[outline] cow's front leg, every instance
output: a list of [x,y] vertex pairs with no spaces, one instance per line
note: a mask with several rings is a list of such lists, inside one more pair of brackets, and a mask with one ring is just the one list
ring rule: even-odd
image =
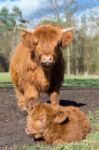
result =
[[17,104],[18,108],[22,111],[25,111],[26,109],[26,100],[24,95],[16,86],[15,89],[16,94],[18,101],[17,99]]
[[36,87],[30,84],[28,84],[25,90],[25,94],[24,92],[26,100],[26,105],[27,109],[31,109],[35,103],[38,103],[39,95],[39,94],[38,90],[35,88]]
[[49,94],[50,100],[52,105],[56,107],[57,106],[59,106],[59,92],[54,91],[50,93]]

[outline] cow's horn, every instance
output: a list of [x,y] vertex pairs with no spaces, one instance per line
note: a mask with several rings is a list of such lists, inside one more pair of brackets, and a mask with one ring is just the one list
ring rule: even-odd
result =
[[23,27],[18,27],[16,28],[22,31],[28,32],[29,33],[33,33],[34,30],[32,29],[33,30],[22,28]]
[[65,32],[67,32],[75,29],[75,27],[69,27],[71,28],[62,29],[63,34]]

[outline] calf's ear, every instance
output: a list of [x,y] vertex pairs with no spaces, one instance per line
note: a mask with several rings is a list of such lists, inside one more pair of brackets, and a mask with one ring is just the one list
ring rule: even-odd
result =
[[63,32],[62,35],[61,45],[63,49],[65,47],[72,42],[73,36],[72,37],[72,32]]
[[68,118],[64,112],[59,112],[54,116],[54,120],[53,120],[55,124],[60,124],[67,123],[65,122],[69,119]]
[[24,45],[27,47],[31,48],[33,43],[32,42],[32,33],[28,32],[24,32],[26,31],[22,32],[21,37],[21,39]]

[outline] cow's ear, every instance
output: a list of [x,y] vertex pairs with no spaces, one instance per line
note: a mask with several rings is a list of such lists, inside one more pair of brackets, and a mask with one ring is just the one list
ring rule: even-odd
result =
[[63,49],[65,47],[72,42],[73,36],[72,37],[72,32],[63,32],[62,35],[61,45]]
[[22,32],[21,37],[21,39],[24,45],[27,47],[31,48],[33,43],[32,42],[32,33],[27,32],[23,31],[25,32]]
[[66,122],[68,119],[67,115],[63,112],[59,112],[54,116],[54,120],[53,120],[55,124],[61,124],[66,123]]

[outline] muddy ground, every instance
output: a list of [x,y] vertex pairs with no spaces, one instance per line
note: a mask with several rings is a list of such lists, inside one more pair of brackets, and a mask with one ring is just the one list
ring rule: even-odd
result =
[[[18,145],[22,144],[26,145],[33,144],[33,139],[27,136],[24,131],[25,126],[25,116],[17,109],[15,93],[13,88],[0,88],[0,150],[2,150],[4,146],[5,147],[11,147],[18,144]],[[79,107],[80,107],[80,109],[87,113],[89,111],[94,111],[98,109],[99,109],[99,89],[64,89],[64,88],[60,90],[60,104],[65,106],[72,105]],[[48,98],[47,96],[43,94],[41,97],[41,99],[45,101],[49,99]]]

